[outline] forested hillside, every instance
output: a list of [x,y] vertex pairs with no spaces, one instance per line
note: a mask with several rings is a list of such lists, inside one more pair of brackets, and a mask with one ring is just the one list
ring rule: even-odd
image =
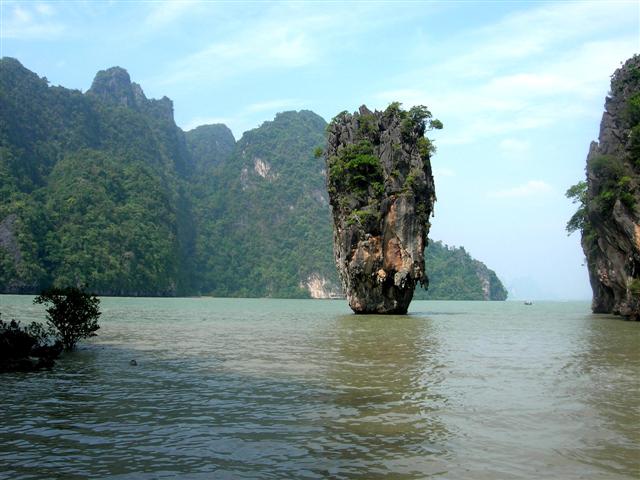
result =
[[125,70],[115,68],[98,74],[90,90],[85,94],[59,87],[52,87],[12,59],[3,59],[0,70],[0,109],[3,113],[0,128],[3,203],[0,207],[2,250],[2,268],[0,280],[3,291],[35,291],[46,285],[84,285],[106,294],[163,295],[185,292],[190,288],[185,270],[192,233],[183,218],[188,215],[185,175],[190,160],[183,134],[173,123],[172,106],[169,100],[147,100],[138,86],[131,84]]
[[[321,161],[313,156],[314,149],[322,144],[325,122],[320,116],[308,111],[279,113],[273,121],[266,122],[259,128],[246,132],[239,141],[229,161],[215,167],[208,179],[209,187],[201,190],[203,194],[194,201],[199,221],[197,241],[197,273],[202,291],[216,295],[305,297],[309,295],[308,284],[316,278],[332,281],[327,287],[337,291],[337,284],[331,249],[331,230]],[[201,147],[201,142],[192,141],[189,133],[190,143],[196,162],[203,163],[199,153],[207,151]]]
[[[0,292],[36,292],[47,286],[83,285],[99,294],[126,295],[194,295],[299,297],[322,296],[340,292],[331,249],[331,229],[323,160],[313,157],[315,148],[324,145],[325,120],[310,111],[286,112],[246,133],[237,143],[225,125],[206,125],[185,133],[174,124],[172,101],[147,99],[139,85],[131,82],[127,71],[117,67],[99,72],[87,93],[53,86],[9,57],[0,60]],[[432,278],[429,298],[502,299],[501,284],[492,271],[490,294],[487,298],[478,261],[435,243],[427,251],[427,271]]]
[[429,290],[417,289],[413,298],[418,299],[459,300],[505,300],[507,296],[507,291],[493,270],[489,269],[485,264],[475,259],[462,247],[450,247],[439,241],[430,241],[425,253],[425,261],[429,278]]

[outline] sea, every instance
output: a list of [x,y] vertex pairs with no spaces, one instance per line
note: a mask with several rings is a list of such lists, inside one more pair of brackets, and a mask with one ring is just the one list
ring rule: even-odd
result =
[[[353,315],[344,300],[223,299],[222,298],[102,298],[99,336],[83,341],[75,352],[63,355],[51,371],[0,374],[0,479],[423,479],[640,479],[640,324],[612,316],[591,314],[588,302],[497,302],[413,301],[407,316]],[[44,307],[32,304],[32,297],[4,295],[0,297],[2,320],[43,321]]]

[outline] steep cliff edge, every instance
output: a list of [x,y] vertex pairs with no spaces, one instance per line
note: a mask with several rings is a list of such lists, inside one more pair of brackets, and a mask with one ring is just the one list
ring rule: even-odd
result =
[[383,112],[372,112],[363,106],[354,114],[343,112],[334,118],[327,129],[327,145],[324,153],[327,167],[327,183],[332,210],[334,233],[334,253],[337,266],[350,307],[357,313],[406,313],[417,283],[427,284],[424,260],[424,250],[430,225],[429,220],[435,199],[435,191],[430,162],[433,146],[424,135],[427,128],[442,128],[440,121],[431,119],[431,114],[425,107],[419,106],[404,112],[395,102]]
[[613,313],[640,320],[640,56],[634,56],[612,75],[610,96],[605,100],[605,111],[602,118],[598,142],[592,142],[587,159],[587,181],[574,187],[570,195],[582,202],[582,206],[569,223],[569,228],[578,226],[582,231],[582,246],[586,256],[593,295],[592,308],[595,313]]

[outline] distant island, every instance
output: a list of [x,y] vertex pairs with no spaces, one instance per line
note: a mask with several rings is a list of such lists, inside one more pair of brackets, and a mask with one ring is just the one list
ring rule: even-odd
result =
[[[132,82],[126,70],[116,67],[98,72],[87,93],[52,85],[11,58],[0,59],[0,107],[3,118],[0,130],[0,293],[36,293],[49,286],[83,286],[100,295],[162,296],[201,295],[244,297],[330,298],[342,294],[333,259],[331,221],[324,160],[314,157],[314,150],[324,145],[327,122],[312,111],[284,112],[243,135],[237,142],[226,125],[205,125],[184,133],[174,122],[171,99],[147,99],[140,85]],[[435,241],[426,249],[426,271],[431,279],[429,292],[416,291],[416,298],[478,300],[505,300],[507,293],[496,274],[461,248],[449,248]]]

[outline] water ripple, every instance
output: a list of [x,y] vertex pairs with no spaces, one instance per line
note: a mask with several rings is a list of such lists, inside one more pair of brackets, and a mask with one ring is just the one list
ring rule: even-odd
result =
[[[101,334],[78,351],[64,357],[52,372],[2,375],[0,422],[0,479],[66,478],[269,478],[488,478],[634,478],[640,467],[640,394],[638,390],[640,325],[587,315],[585,304],[538,304],[527,309],[513,303],[415,302],[412,314],[406,317],[366,317],[349,315],[343,302],[200,299],[105,299]],[[23,297],[2,297],[3,314],[26,321],[42,313]]]

